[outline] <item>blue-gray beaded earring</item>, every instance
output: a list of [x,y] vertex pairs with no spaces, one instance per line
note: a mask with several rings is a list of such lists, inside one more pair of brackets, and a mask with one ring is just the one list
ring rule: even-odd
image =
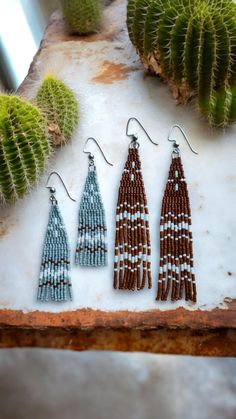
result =
[[[107,231],[104,208],[98,182],[96,167],[94,161],[94,155],[90,152],[84,149],[83,152],[88,155],[88,172],[82,197],[80,204],[79,213],[78,239],[76,248],[75,259],[75,263],[82,266],[93,266],[95,267],[107,265]],[[85,143],[85,147],[89,140],[93,140],[98,147],[106,162],[111,166],[114,166],[106,158],[101,148],[98,143],[93,137],[89,137]]]
[[56,189],[47,185],[52,175],[57,175],[62,183],[70,199],[75,202],[75,201],[70,195],[60,175],[56,172],[51,172],[48,178],[46,186],[49,190],[50,194],[51,207],[49,215],[49,219],[43,248],[38,290],[38,300],[47,301],[50,299],[54,301],[65,301],[72,299],[70,272],[70,252],[67,235],[63,219],[61,215],[55,195]]

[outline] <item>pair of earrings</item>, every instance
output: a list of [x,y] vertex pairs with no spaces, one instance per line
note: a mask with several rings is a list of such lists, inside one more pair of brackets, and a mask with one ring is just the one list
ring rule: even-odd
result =
[[[148,288],[152,288],[151,263],[151,251],[148,207],[142,174],[139,153],[139,144],[137,135],[128,133],[130,121],[136,121],[143,130],[148,138],[154,145],[158,145],[150,137],[139,121],[135,118],[130,118],[127,123],[126,135],[132,139],[129,147],[128,156],[121,179],[116,212],[116,227],[114,273],[114,289],[141,290],[148,284]],[[181,299],[185,290],[185,299],[195,302],[197,297],[193,261],[191,221],[191,213],[187,185],[181,160],[179,146],[175,140],[171,140],[171,134],[176,127],[180,130],[193,153],[198,154],[194,151],[183,130],[179,125],[173,125],[167,139],[173,143],[173,150],[168,179],[162,202],[160,225],[160,261],[158,283],[157,300],[167,300],[170,293],[173,301]]]
[[[47,301],[50,299],[54,301],[66,301],[72,299],[70,272],[70,250],[64,222],[55,196],[56,189],[48,185],[50,179],[52,175],[57,175],[65,189],[68,196],[72,201],[76,202],[70,195],[60,175],[56,172],[52,172],[48,178],[46,186],[49,190],[50,194],[51,207],[49,215],[49,219],[43,248],[39,279],[38,294],[37,298],[42,301]],[[75,263],[82,266],[105,266],[107,263],[107,244],[106,235],[107,231],[104,208],[99,187],[96,168],[94,161],[94,156],[91,152],[84,150],[89,140],[95,141],[107,164],[112,165],[106,158],[98,143],[92,136],[86,140],[83,152],[88,155],[88,171],[79,209],[79,214],[78,237],[75,254]]]

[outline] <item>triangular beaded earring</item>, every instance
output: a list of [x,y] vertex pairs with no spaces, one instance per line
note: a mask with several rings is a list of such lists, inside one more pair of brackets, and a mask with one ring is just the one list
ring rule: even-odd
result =
[[51,206],[46,234],[44,242],[41,264],[37,300],[46,301],[51,300],[60,302],[61,301],[72,300],[70,273],[70,252],[67,234],[62,216],[60,212],[56,197],[55,198],[56,189],[50,186],[47,186],[52,175],[57,175],[62,183],[70,199],[75,202],[75,201],[70,195],[60,175],[56,172],[51,172],[48,178],[46,186],[49,189],[50,195]]
[[185,299],[196,302],[197,298],[193,260],[193,254],[191,220],[191,211],[186,180],[180,155],[179,144],[170,138],[174,128],[178,128],[181,132],[193,153],[198,154],[192,147],[183,129],[178,125],[174,125],[171,129],[167,140],[173,142],[173,148],[172,157],[167,184],[164,194],[162,204],[160,226],[160,264],[158,282],[157,300],[167,300],[170,293],[171,300],[175,301],[183,298],[185,292]]
[[[105,217],[105,213],[97,177],[97,172],[94,160],[94,155],[88,151],[83,150],[84,154],[88,154],[88,172],[80,204],[79,213],[78,237],[75,256],[75,263],[82,266],[91,266],[98,267],[107,265],[107,229]],[[111,166],[114,166],[106,158],[101,148],[96,140],[92,136],[85,141],[85,147],[89,140],[91,140],[95,142],[102,154],[106,162]]]
[[114,281],[113,285],[115,289],[138,290],[144,289],[147,281],[148,283],[148,288],[152,288],[151,267],[151,249],[149,225],[149,214],[139,155],[139,144],[137,134],[128,134],[129,123],[135,120],[145,133],[148,138],[154,145],[158,145],[150,137],[139,121],[135,118],[130,118],[127,123],[126,131],[126,135],[132,138],[129,148],[127,160],[123,172],[120,183],[116,213],[116,232],[115,245],[114,268]]

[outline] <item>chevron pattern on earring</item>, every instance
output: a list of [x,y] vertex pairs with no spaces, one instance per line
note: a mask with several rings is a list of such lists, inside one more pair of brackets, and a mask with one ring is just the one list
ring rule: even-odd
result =
[[89,165],[88,172],[80,205],[79,214],[78,238],[75,258],[75,263],[82,266],[91,266],[98,267],[107,265],[107,231],[104,208],[98,182],[96,168],[93,162]]
[[51,207],[46,235],[44,243],[40,272],[38,292],[37,300],[46,301],[50,299],[54,301],[64,301],[72,299],[70,275],[70,253],[67,235],[64,224],[56,199],[51,196]]
[[149,215],[141,168],[141,164],[137,144],[134,147],[130,146],[128,156],[122,176],[120,184],[116,214],[116,228],[115,249],[114,272],[114,289],[140,290],[143,289],[148,281],[148,288],[152,288],[151,267],[151,251],[149,227]]
[[178,300],[183,298],[183,294],[185,291],[185,299],[196,302],[197,298],[193,261],[193,257],[191,221],[191,213],[187,185],[180,156],[173,155],[166,187],[162,203],[160,227],[160,264],[158,284],[157,300],[167,300],[170,293],[173,301]]

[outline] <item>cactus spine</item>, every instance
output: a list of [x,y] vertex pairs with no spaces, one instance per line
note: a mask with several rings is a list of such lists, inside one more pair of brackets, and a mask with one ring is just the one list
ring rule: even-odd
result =
[[98,31],[101,21],[101,0],[61,0],[61,2],[64,18],[69,31],[73,34],[87,34]]
[[236,122],[236,4],[231,0],[128,0],[127,13],[127,24],[130,38],[137,50],[146,68],[157,74],[168,83],[178,103],[185,103],[196,96],[199,109],[212,126],[224,127]]
[[37,180],[39,175],[43,170],[50,151],[50,147],[46,132],[46,122],[37,108],[15,96],[0,95],[0,165],[1,169],[0,174],[0,200],[4,202],[11,202],[23,196]]
[[78,105],[73,93],[64,83],[50,75],[45,77],[38,91],[35,101],[36,105],[41,111],[48,123],[48,129],[51,136],[53,145],[61,145],[70,139],[77,124],[79,116],[78,111]]

